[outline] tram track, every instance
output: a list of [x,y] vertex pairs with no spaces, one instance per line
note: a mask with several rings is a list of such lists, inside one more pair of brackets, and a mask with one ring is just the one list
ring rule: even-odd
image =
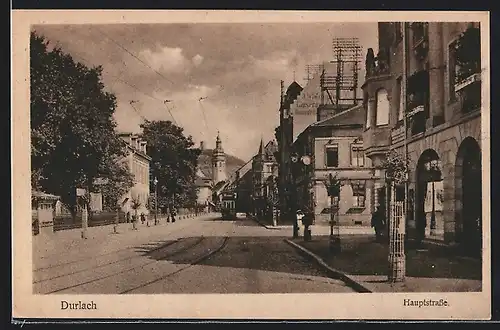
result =
[[[87,271],[102,268],[110,265],[140,257],[147,255],[168,247],[182,241],[182,239],[176,239],[176,240],[162,244],[148,251],[143,255],[135,255],[129,256],[115,260],[110,262],[84,268],[68,273],[64,273],[59,275],[44,279],[33,281],[33,284],[41,283],[44,282],[60,278],[67,276],[74,275]],[[114,254],[128,250],[137,249],[137,247],[132,247],[124,249],[118,251],[120,252],[115,252]],[[104,254],[99,257],[110,255],[114,253],[109,254]],[[77,262],[73,262],[72,264]]]
[[202,255],[191,261],[186,265],[180,268],[175,270],[176,271],[169,272],[161,276],[142,284],[133,287],[126,290],[120,292],[120,294],[129,294],[137,290],[148,286],[154,284],[158,282],[166,279],[196,265],[211,257],[225,248],[229,240],[227,236],[223,238],[223,242],[216,249],[212,250],[209,249],[209,252]]
[[[58,288],[44,293],[42,294],[49,294],[56,293],[75,288],[86,285],[129,272],[139,269],[158,262],[158,260],[154,259],[116,272],[93,278],[92,279]],[[202,236],[193,243],[185,247],[183,247],[178,250],[168,253],[161,258],[163,259],[169,258],[184,253],[202,243],[206,238]],[[137,255],[126,259],[129,260],[139,258],[143,258],[148,255],[160,251],[165,248],[170,247],[176,243],[184,242],[180,239],[169,243],[154,249],[143,255]],[[63,276],[59,276],[48,279],[42,282],[47,282],[62,278],[63,277],[69,277],[84,272],[80,270],[76,272],[67,273]],[[86,269],[88,271],[106,267],[117,263],[120,261],[114,261],[109,263]]]
[[[91,256],[79,258],[72,260],[51,265],[45,266],[40,267],[33,270],[33,273],[38,273],[36,272],[44,271],[60,267],[67,266],[81,262],[111,255],[116,254],[130,250],[137,249],[133,245],[132,247],[128,247],[106,252],[101,254],[98,254]],[[171,237],[179,231],[186,228],[190,227],[194,223],[187,223],[187,225],[181,226],[175,229],[176,231],[171,232],[161,237],[164,239]]]

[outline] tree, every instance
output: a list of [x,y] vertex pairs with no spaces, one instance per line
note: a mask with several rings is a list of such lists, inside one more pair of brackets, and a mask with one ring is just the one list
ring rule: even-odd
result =
[[72,57],[56,47],[49,51],[49,43],[44,37],[32,32],[30,41],[31,147],[32,182],[33,186],[60,196],[63,203],[67,205],[74,215],[76,211],[76,187],[84,188],[89,193],[94,190],[94,182],[95,178],[108,179],[110,186],[122,184],[127,185],[126,171],[116,165],[116,160],[124,156],[123,142],[115,132],[116,123],[112,117],[116,107],[116,96],[105,91],[102,81],[102,66],[89,68],[82,64],[74,61]]
[[386,171],[386,178],[391,181],[397,184],[404,184],[408,180],[410,159],[406,158],[402,155],[394,150],[390,150],[386,155],[385,159],[381,167]]
[[100,190],[103,197],[103,203],[105,207],[115,210],[119,210],[122,206],[123,200],[119,200],[133,187],[133,176],[124,162],[125,158],[121,159],[115,159],[112,161],[105,167],[108,171],[105,176],[107,177],[106,183],[102,185]]
[[147,143],[147,151],[152,160],[150,164],[151,168],[151,187],[154,187],[153,181],[155,177],[158,179],[158,206],[164,210],[169,206],[180,207],[190,207],[196,205],[197,189],[195,184],[197,163],[201,150],[197,148],[193,148],[194,144],[190,135],[186,137],[183,133],[183,128],[176,126],[170,121],[147,121],[140,126],[143,130],[142,137]]

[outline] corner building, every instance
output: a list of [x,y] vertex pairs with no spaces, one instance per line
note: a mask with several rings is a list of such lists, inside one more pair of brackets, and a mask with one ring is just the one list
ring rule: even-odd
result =
[[[403,118],[407,117],[406,137],[410,162],[408,215],[406,232],[409,238],[440,241],[449,245],[456,245],[469,255],[480,256],[482,245],[481,109],[481,65],[480,28],[479,23],[467,22],[416,22],[406,23],[394,22],[390,23],[379,23],[379,52],[375,58],[372,50],[368,50],[366,60],[366,77],[363,89],[366,118],[363,136],[364,151],[381,174],[378,182],[374,182],[373,204],[386,207],[385,179],[381,167],[387,152],[392,149],[404,155],[405,126]],[[403,52],[406,52],[407,83],[405,94],[403,86]],[[403,44],[403,28],[406,29],[406,45]],[[406,96],[406,110],[402,105]]]

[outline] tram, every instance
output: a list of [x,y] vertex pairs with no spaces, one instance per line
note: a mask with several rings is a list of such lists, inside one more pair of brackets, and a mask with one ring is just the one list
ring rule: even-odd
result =
[[237,194],[233,192],[223,192],[222,194],[221,203],[221,207],[222,219],[228,220],[237,218],[236,205],[236,200]]

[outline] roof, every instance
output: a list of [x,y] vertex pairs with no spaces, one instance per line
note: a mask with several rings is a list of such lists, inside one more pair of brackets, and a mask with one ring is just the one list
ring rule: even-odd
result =
[[321,121],[314,123],[309,126],[331,126],[354,125],[358,124],[363,125],[364,123],[364,108],[362,104],[353,107],[347,110],[343,111]]
[[32,198],[43,198],[55,200],[60,198],[59,196],[42,192],[40,191],[35,191],[35,190],[31,192]]
[[211,181],[210,179],[201,177],[197,177],[195,181],[196,188],[197,187],[210,187],[212,186]]
[[213,188],[214,191],[218,191],[222,189],[229,181],[221,181],[217,183],[216,183],[214,187]]
[[275,161],[275,158],[274,153],[278,151],[278,149],[277,145],[274,141],[270,140],[266,145],[264,149],[264,156],[266,161]]
[[343,111],[323,120],[314,123],[310,125],[300,133],[297,137],[296,141],[307,131],[312,128],[321,127],[338,127],[356,125],[364,125],[365,118],[364,117],[364,108],[362,104],[361,105],[357,105],[347,110]]

